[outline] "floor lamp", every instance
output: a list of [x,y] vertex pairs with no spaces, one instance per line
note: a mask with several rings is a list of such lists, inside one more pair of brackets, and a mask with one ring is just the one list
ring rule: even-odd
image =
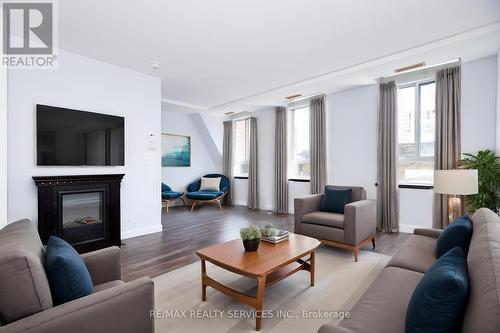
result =
[[434,193],[450,195],[448,199],[448,214],[449,219],[448,224],[461,215],[462,205],[460,195],[469,195],[478,193],[478,170],[435,170],[434,177]]

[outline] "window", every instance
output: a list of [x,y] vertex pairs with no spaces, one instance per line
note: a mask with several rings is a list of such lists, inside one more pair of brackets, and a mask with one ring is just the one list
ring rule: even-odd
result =
[[235,177],[248,177],[249,161],[249,123],[248,118],[244,120],[239,120],[234,122],[234,158],[233,173]]
[[289,140],[288,138],[289,146],[288,177],[291,179],[310,179],[310,169],[309,124],[309,107],[294,108],[290,111],[289,124]]
[[403,185],[433,185],[434,161],[435,121],[435,81],[428,81],[402,86],[398,88],[397,102],[398,114],[398,143],[399,165],[399,183]]

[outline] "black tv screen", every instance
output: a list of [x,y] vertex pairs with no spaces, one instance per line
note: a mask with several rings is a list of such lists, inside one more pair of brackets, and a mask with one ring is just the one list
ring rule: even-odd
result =
[[42,105],[36,105],[37,136],[37,165],[42,166],[54,165],[61,166],[124,166],[124,118],[122,117]]

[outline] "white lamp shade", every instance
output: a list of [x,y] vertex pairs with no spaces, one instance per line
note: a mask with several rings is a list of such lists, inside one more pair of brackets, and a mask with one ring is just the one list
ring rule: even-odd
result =
[[435,170],[434,177],[434,192],[442,194],[459,195],[469,195],[478,193],[478,170]]

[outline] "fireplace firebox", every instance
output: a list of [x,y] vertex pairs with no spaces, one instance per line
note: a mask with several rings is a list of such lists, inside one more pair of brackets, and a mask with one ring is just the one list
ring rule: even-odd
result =
[[43,243],[46,244],[50,235],[55,235],[65,240],[74,247],[78,252],[82,253],[114,245],[121,246],[120,229],[120,184],[124,174],[112,174],[108,175],[88,175],[33,177],[38,189],[38,230]]

